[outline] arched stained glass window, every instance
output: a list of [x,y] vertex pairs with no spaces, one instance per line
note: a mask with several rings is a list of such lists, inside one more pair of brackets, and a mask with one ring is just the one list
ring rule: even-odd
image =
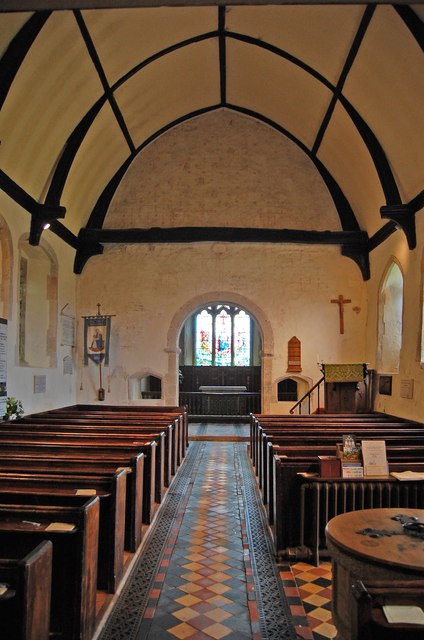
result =
[[250,366],[250,361],[251,323],[249,315],[242,310],[240,310],[234,317],[234,341],[235,345],[234,350],[234,366]]
[[197,366],[208,366],[212,365],[213,356],[212,349],[212,325],[213,319],[211,314],[206,310],[204,310],[196,316],[196,332],[195,355],[195,362]]
[[219,304],[202,310],[195,317],[195,366],[251,366],[251,318],[246,312],[236,307],[224,304]]
[[220,366],[231,366],[232,336],[232,319],[225,309],[222,309],[219,314],[215,318],[215,365]]

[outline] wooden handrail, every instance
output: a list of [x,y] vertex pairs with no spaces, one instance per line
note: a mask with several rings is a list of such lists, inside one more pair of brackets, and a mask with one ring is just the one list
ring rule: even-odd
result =
[[[325,377],[323,375],[322,378],[315,383],[302,397],[302,398],[297,401],[295,405],[290,409],[289,414],[293,414],[298,406],[300,407],[302,402],[307,398],[309,399],[309,414],[310,412],[310,398],[313,391],[317,388],[318,388],[318,408],[319,406],[319,385],[324,381]],[[299,412],[300,414],[300,410],[299,408]]]

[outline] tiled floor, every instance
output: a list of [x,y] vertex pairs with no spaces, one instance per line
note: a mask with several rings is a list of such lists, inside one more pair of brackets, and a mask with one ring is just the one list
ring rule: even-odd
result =
[[[175,492],[179,494],[177,507],[170,517],[169,531],[164,536],[164,543],[139,562],[138,574],[142,575],[143,562],[152,570],[143,601],[130,585],[121,599],[121,615],[104,636],[104,640],[127,638],[134,640],[221,640],[296,639],[322,640],[335,637],[336,632],[331,620],[331,568],[328,562],[317,568],[303,562],[276,568],[271,551],[266,551],[268,560],[274,568],[263,570],[263,557],[258,559],[257,544],[252,541],[252,527],[246,503],[248,492],[242,478],[241,465],[237,463],[241,451],[248,464],[244,442],[248,437],[248,425],[190,425],[190,436],[193,442],[186,466]],[[273,579],[278,583],[277,591],[268,585]],[[269,534],[262,528],[256,538]],[[129,632],[127,622],[131,620],[132,628]],[[255,480],[249,479],[255,491]],[[153,567],[153,557],[158,564]],[[285,601],[280,605],[275,604],[280,600]]]
[[231,461],[233,444],[221,442],[219,446],[211,444],[206,448],[202,460],[201,468],[194,478],[190,496],[183,508],[176,536],[162,562],[162,568],[152,589],[138,638],[207,640],[214,639],[240,640],[260,637],[258,625],[258,615],[254,593],[251,587],[251,572],[248,546],[240,513],[234,466]]
[[337,631],[332,623],[331,614],[331,562],[322,562],[319,567],[302,562],[280,568],[280,575],[293,617],[293,621],[298,637],[307,640],[321,640],[336,637]]

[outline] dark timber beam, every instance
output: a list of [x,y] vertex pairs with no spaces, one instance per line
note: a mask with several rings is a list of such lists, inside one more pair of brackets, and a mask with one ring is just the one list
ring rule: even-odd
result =
[[99,229],[87,228],[80,231],[79,238],[84,242],[141,244],[146,243],[180,243],[203,242],[228,242],[283,243],[344,245],[362,249],[368,246],[368,235],[361,231],[316,231],[289,229],[248,228],[230,227],[186,227],[164,228],[152,227],[154,228],[106,229]]
[[[15,11],[20,10],[61,9],[76,9],[111,8],[158,7],[163,6],[182,6],[181,0],[137,0],[1,0],[0,5],[1,10]],[[236,0],[184,0],[184,6],[209,6],[232,5],[275,5],[294,4],[303,5],[326,4],[336,4],[343,5],[356,4],[355,0]],[[387,4],[387,0],[363,0],[362,4]],[[409,4],[415,4],[421,0],[404,0]],[[402,0],[398,3],[401,4]]]
[[417,235],[415,225],[415,214],[420,208],[420,198],[418,197],[407,204],[393,204],[380,207],[380,213],[381,217],[390,220],[395,224],[397,228],[402,229],[408,242],[408,247],[413,250],[417,245]]
[[79,247],[75,261],[74,269],[75,273],[81,273],[86,262],[91,256],[102,252],[98,249],[102,244],[121,243],[129,244],[164,243],[227,242],[241,243],[245,242],[254,243],[339,245],[342,255],[351,258],[359,266],[364,280],[368,280],[370,276],[369,253],[369,239],[367,233],[362,231],[311,231],[307,230],[219,227],[178,227],[174,228],[162,228],[102,229],[86,228],[81,230],[78,237]]
[[104,249],[103,246],[95,242],[85,240],[81,239],[81,232],[79,235],[79,244],[78,249],[75,256],[74,263],[74,274],[81,274],[84,267],[86,263],[89,259],[95,255],[101,255]]
[[8,176],[4,172],[0,170],[0,188],[12,198],[16,202],[31,214],[31,219],[29,243],[32,245],[38,245],[41,237],[42,231],[49,226],[55,221],[65,217],[66,209],[62,206],[51,206],[39,203]]

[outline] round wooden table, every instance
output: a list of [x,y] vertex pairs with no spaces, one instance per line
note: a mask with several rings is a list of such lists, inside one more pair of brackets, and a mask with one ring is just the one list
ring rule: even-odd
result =
[[[399,514],[419,517],[420,522],[424,522],[424,510],[399,507],[361,510],[342,514],[330,520],[326,527],[327,545],[332,557],[332,599],[333,621],[338,631],[338,640],[359,640],[357,633],[357,610],[356,601],[352,593],[352,585],[358,578],[364,582],[375,580],[410,580],[422,578],[424,574],[424,540],[403,533],[402,524],[391,518]],[[382,531],[399,532],[400,535],[383,535],[379,538],[357,533],[367,528]]]

